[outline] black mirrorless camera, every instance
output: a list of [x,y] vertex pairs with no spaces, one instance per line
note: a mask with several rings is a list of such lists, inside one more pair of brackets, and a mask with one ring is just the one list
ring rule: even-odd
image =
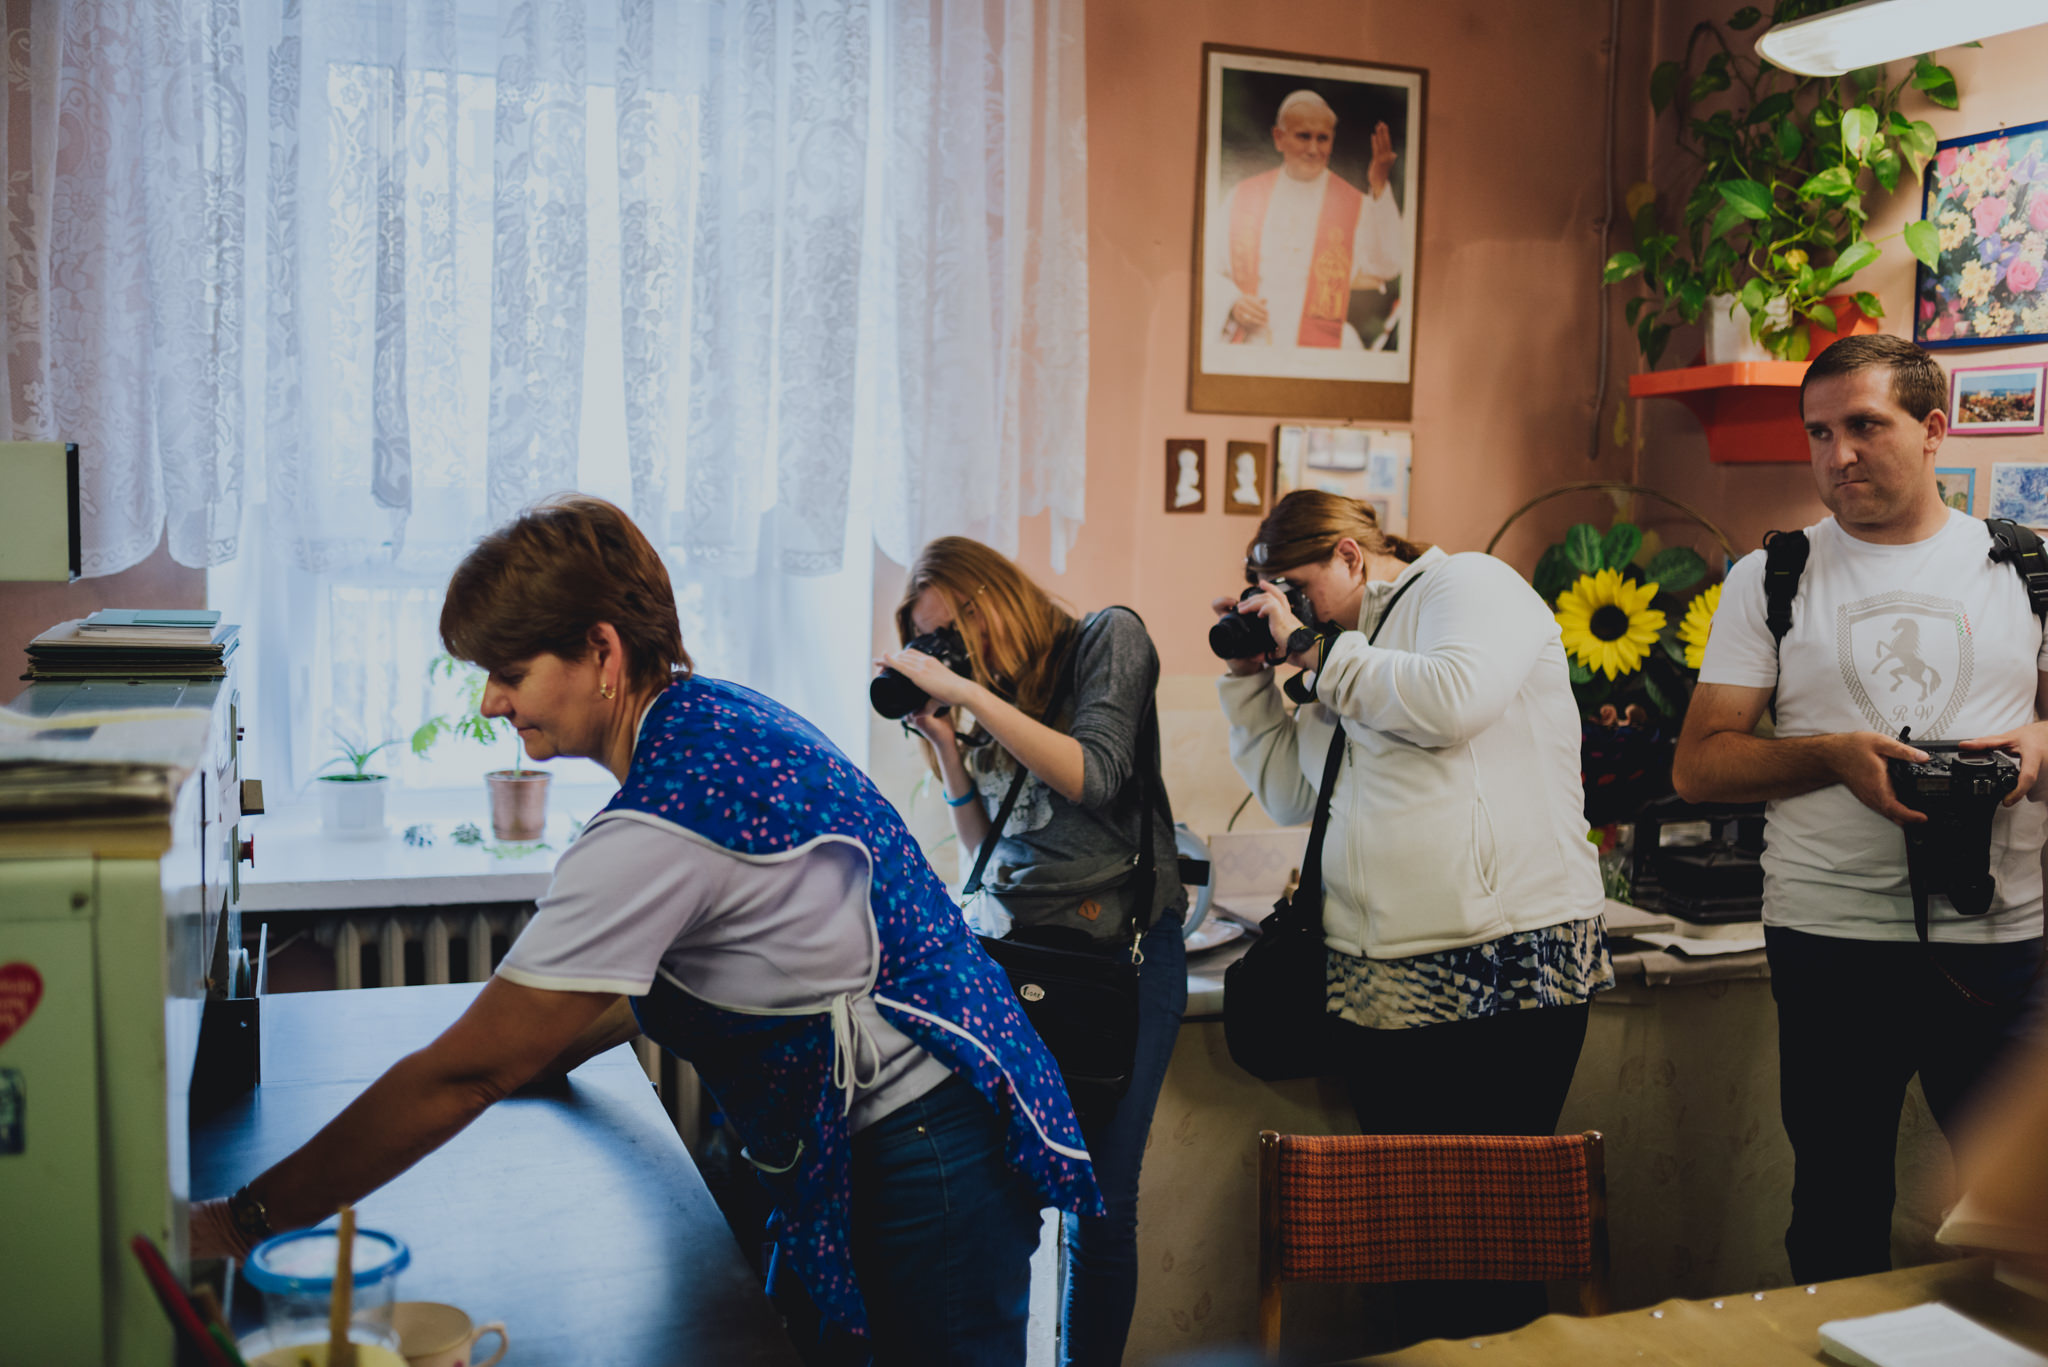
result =
[[[1273,637],[1265,619],[1255,614],[1235,613],[1218,620],[1209,632],[1209,644],[1215,655],[1224,660],[1271,657],[1274,649]],[[1304,590],[1283,580],[1272,580],[1273,587],[1281,588],[1294,615],[1305,624],[1316,625],[1314,611]],[[1237,599],[1240,604],[1262,591],[1262,586],[1255,585],[1246,587]]]
[[[885,667],[870,683],[870,697],[873,708],[883,719],[896,720],[920,710],[929,699],[929,695],[901,673]],[[917,651],[938,660],[963,677],[971,677],[971,665],[964,640],[956,629],[949,625],[921,635],[907,642],[904,648]]]
[[2012,757],[1996,751],[1963,751],[1954,743],[1912,742],[1908,728],[1898,738],[1929,755],[1925,763],[1889,758],[1887,768],[1893,790],[1901,804],[1926,815],[1929,820],[1904,827],[1917,923],[1924,922],[1926,900],[1934,895],[1946,896],[1959,915],[1974,916],[1988,912],[1997,889],[1989,868],[1992,821],[2004,799],[2018,787],[2018,765]]

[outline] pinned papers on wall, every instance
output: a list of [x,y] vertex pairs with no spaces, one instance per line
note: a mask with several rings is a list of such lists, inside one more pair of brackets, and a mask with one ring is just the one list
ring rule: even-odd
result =
[[1274,498],[1302,488],[1317,489],[1370,502],[1383,529],[1398,535],[1407,534],[1412,456],[1412,434],[1405,430],[1287,424],[1275,428]]

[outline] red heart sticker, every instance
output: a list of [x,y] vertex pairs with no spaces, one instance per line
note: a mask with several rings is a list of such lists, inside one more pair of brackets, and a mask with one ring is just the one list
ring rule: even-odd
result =
[[27,962],[12,962],[0,966],[0,1044],[4,1044],[30,1017],[40,1002],[43,992],[43,981],[38,971]]

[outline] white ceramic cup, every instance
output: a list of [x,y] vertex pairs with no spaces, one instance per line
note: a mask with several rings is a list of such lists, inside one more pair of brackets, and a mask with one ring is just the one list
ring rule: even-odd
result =
[[[509,1348],[509,1337],[503,1323],[494,1321],[478,1327],[463,1310],[449,1304],[407,1300],[392,1305],[392,1325],[401,1338],[401,1352],[409,1367],[493,1367],[503,1359]],[[473,1347],[480,1338],[495,1333],[500,1341],[497,1352],[487,1360],[473,1361]]]

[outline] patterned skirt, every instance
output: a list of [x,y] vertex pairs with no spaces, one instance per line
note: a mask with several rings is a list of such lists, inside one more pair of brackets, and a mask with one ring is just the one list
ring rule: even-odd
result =
[[1480,944],[1412,957],[1374,960],[1328,950],[1328,1009],[1350,1022],[1370,1029],[1398,1029],[1488,1016],[1523,1009],[1581,1003],[1616,983],[1602,919],[1598,916],[1532,931],[1515,933]]

